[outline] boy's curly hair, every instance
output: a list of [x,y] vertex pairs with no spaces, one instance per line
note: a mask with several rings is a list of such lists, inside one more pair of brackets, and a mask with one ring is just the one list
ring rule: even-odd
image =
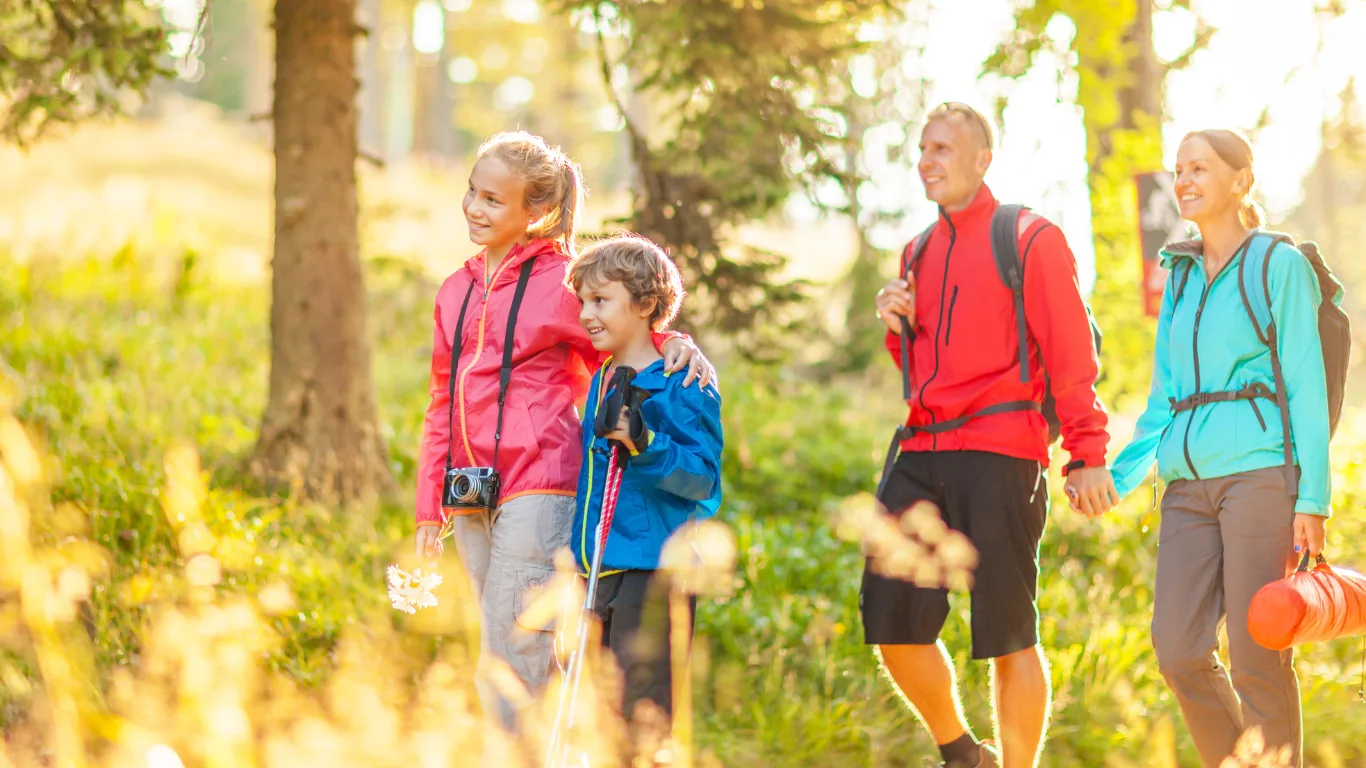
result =
[[644,307],[653,302],[654,309],[650,317],[651,329],[656,332],[663,330],[676,318],[685,294],[680,273],[672,261],[660,247],[645,237],[634,234],[623,234],[596,242],[581,252],[570,264],[568,281],[576,295],[584,285],[600,285],[611,282],[621,282],[627,290],[636,306]]

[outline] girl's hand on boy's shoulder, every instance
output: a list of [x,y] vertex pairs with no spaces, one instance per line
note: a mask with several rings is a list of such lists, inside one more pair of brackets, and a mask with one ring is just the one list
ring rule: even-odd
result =
[[683,386],[688,388],[695,379],[702,388],[717,380],[717,374],[714,367],[693,340],[679,336],[675,336],[665,343],[662,349],[665,371],[669,373],[676,373],[686,367],[688,372],[683,382]]

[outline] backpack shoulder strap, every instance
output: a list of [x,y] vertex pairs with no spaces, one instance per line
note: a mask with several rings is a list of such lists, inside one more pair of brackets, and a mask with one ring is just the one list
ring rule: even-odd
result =
[[993,258],[1001,281],[1014,294],[1019,358],[1020,381],[1024,383],[1029,381],[1027,330],[1024,302],[1024,265],[1020,255],[1018,242],[1022,215],[1028,210],[1026,206],[1015,204],[1001,204],[993,214],[990,226],[990,236]]
[[911,273],[926,249],[930,238],[938,223],[938,219],[907,244],[903,251],[901,269],[901,275],[903,280]]
[[1276,399],[1282,422],[1285,464],[1283,468],[1287,492],[1293,498],[1297,497],[1297,485],[1295,473],[1294,454],[1287,390],[1279,353],[1277,333],[1274,314],[1271,310],[1271,298],[1269,286],[1269,268],[1276,247],[1282,243],[1295,245],[1289,236],[1278,233],[1266,233],[1271,236],[1263,255],[1261,273],[1262,293],[1268,313],[1268,323],[1264,331],[1251,304],[1245,279],[1245,269],[1251,250],[1251,244],[1258,239],[1258,235],[1251,235],[1242,247],[1242,257],[1239,264],[1238,282],[1243,304],[1259,340],[1269,348]]
[[[1179,283],[1176,283],[1176,291],[1174,299],[1174,305],[1179,304],[1182,299],[1193,268],[1193,261],[1188,259],[1181,262],[1185,265],[1180,277]],[[1176,276],[1173,276],[1174,281]]]
[[[938,219],[907,245],[903,252],[901,274],[903,280],[907,279],[926,249],[932,233],[938,223]],[[910,365],[910,342],[911,330],[909,320],[903,316],[901,320],[900,347],[901,366],[903,389],[903,400],[911,400]]]
[[1251,235],[1241,248],[1241,257],[1238,268],[1238,281],[1242,302],[1259,340],[1269,347],[1274,347],[1275,337],[1274,316],[1271,312],[1271,298],[1269,286],[1269,270],[1274,251],[1278,245],[1284,242],[1293,246],[1293,242],[1289,236],[1276,233],[1268,233],[1270,237],[1262,256],[1261,269],[1261,287],[1260,296],[1264,299],[1267,312],[1268,321],[1265,327],[1257,317],[1249,291],[1246,274],[1248,262],[1252,253],[1251,245],[1260,238],[1256,235]]

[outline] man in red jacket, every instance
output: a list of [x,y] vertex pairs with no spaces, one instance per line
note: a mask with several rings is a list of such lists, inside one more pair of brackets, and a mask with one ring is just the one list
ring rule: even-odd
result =
[[[888,327],[887,346],[900,366],[902,318],[909,320],[910,408],[900,455],[880,490],[880,501],[895,515],[924,500],[938,506],[947,525],[969,537],[979,554],[972,592],[972,658],[992,660],[1000,749],[977,741],[962,714],[952,665],[938,636],[948,612],[947,590],[924,588],[865,569],[861,600],[866,642],[878,647],[884,667],[939,744],[946,767],[1035,766],[1046,727],[1050,690],[1038,636],[1037,585],[1039,544],[1047,514],[1048,427],[1040,409],[1047,374],[1070,463],[1066,466],[1068,495],[1082,512],[1095,517],[1119,501],[1106,466],[1107,416],[1093,389],[1099,368],[1073,257],[1059,228],[1027,211],[1016,227],[1023,272],[1028,374],[1022,377],[1014,293],[1001,280],[992,254],[990,224],[998,204],[983,181],[992,158],[992,131],[984,116],[966,105],[950,103],[931,111],[921,137],[919,170],[928,198],[939,204],[939,218],[906,276],[889,283],[877,297],[877,311]],[[906,249],[906,260],[922,243],[915,242]]]

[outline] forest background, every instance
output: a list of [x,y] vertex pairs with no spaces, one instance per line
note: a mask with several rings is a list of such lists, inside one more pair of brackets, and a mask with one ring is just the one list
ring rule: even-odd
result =
[[[0,4],[0,533],[0,723],[6,735],[0,765],[343,764],[461,765],[479,745],[469,673],[479,631],[462,577],[449,560],[439,606],[407,618],[387,605],[384,566],[409,561],[414,460],[427,394],[432,302],[438,283],[473,253],[459,208],[473,151],[492,132],[523,127],[565,147],[583,166],[591,193],[582,231],[638,230],[670,246],[692,291],[682,324],[719,365],[726,408],[725,520],[739,543],[735,592],[700,604],[694,688],[700,761],[714,765],[915,765],[934,748],[877,671],[860,637],[856,593],[862,558],[831,522],[840,510],[867,503],[888,431],[905,415],[871,303],[903,244],[934,215],[913,172],[920,116],[940,100],[967,100],[995,117],[1003,137],[989,181],[998,197],[1031,205],[1064,227],[1105,335],[1101,388],[1120,448],[1147,393],[1154,321],[1144,316],[1136,175],[1167,169],[1184,131],[1218,124],[1246,129],[1258,149],[1261,192],[1276,228],[1319,242],[1344,283],[1356,328],[1366,321],[1366,56],[1366,2],[1187,0],[1006,2],[427,0],[236,0],[94,3],[40,0]],[[1153,487],[1094,523],[1055,503],[1043,547],[1041,610],[1055,693],[1047,766],[1195,766],[1195,755],[1148,642],[1157,523]],[[1362,646],[1343,642],[1305,648],[1300,664],[1310,765],[1366,767],[1366,701],[1357,700]],[[1336,442],[1330,558],[1365,568],[1366,427],[1358,366]],[[987,728],[987,669],[967,662],[966,600],[958,601],[944,636],[965,674],[966,708],[981,733]]]

